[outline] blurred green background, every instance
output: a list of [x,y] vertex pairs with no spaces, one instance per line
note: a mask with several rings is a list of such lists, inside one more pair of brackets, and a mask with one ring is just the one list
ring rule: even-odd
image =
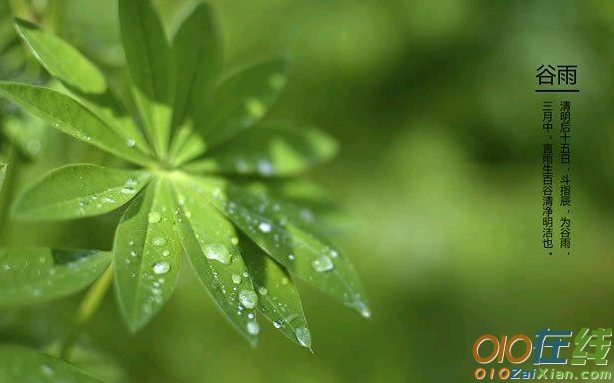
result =
[[[293,72],[286,91],[270,115],[317,125],[337,137],[342,144],[339,158],[308,175],[328,187],[353,220],[342,240],[363,278],[374,315],[367,321],[303,283],[298,284],[314,341],[314,355],[288,341],[271,326],[263,326],[258,349],[252,349],[223,318],[187,267],[170,302],[143,332],[134,337],[128,336],[111,293],[83,338],[83,346],[104,352],[136,382],[437,382],[476,381],[472,373],[480,366],[470,354],[474,341],[482,335],[529,335],[544,327],[577,332],[582,328],[614,327],[612,260],[614,217],[614,131],[610,114],[614,98],[614,1],[365,0],[214,0],[224,35],[228,62],[237,63],[283,44],[293,54]],[[547,256],[541,246],[541,146],[546,137],[541,128],[541,100],[561,101],[563,96],[535,94],[535,68],[542,64],[577,64],[580,93],[564,96],[572,101],[572,252]],[[114,1],[66,0],[55,29],[110,72],[123,61]],[[102,218],[63,224],[12,224],[1,229],[3,243],[99,247],[109,249],[117,213]],[[30,309],[0,313],[0,340],[44,344],[64,334],[79,297]],[[32,158],[14,180],[20,186],[57,165],[77,160],[105,162],[104,156],[51,131],[39,147],[28,147]],[[155,3],[171,31],[195,1],[159,0]],[[58,1],[47,0],[34,4],[48,12]],[[585,369],[601,370],[590,360]],[[486,345],[479,352],[484,356],[492,351]],[[519,367],[532,370],[530,361]],[[3,124],[18,124],[10,117]]]

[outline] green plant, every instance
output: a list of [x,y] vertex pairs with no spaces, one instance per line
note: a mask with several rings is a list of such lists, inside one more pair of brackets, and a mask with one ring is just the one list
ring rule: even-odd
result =
[[99,69],[67,42],[27,21],[16,20],[17,31],[40,63],[60,84],[56,89],[12,82],[0,82],[0,94],[36,115],[60,131],[107,152],[126,163],[123,169],[80,163],[57,168],[27,188],[17,198],[11,211],[18,219],[59,221],[96,216],[121,208],[125,209],[116,230],[112,252],[94,251],[9,248],[0,251],[0,261],[5,273],[0,282],[0,306],[38,302],[74,294],[94,282],[75,318],[75,330],[64,342],[59,356],[68,360],[80,327],[88,320],[109,286],[114,280],[121,313],[132,333],[139,331],[153,318],[174,291],[181,259],[184,253],[215,302],[237,330],[255,346],[259,329],[255,309],[293,341],[311,350],[311,336],[292,277],[296,275],[368,317],[369,312],[354,269],[307,207],[322,203],[318,187],[290,178],[333,157],[338,145],[330,136],[312,127],[293,128],[287,122],[264,119],[284,88],[288,77],[285,53],[238,68],[224,69],[223,50],[210,5],[199,4],[170,39],[149,1],[119,0],[120,27],[131,84],[128,90],[112,86]]

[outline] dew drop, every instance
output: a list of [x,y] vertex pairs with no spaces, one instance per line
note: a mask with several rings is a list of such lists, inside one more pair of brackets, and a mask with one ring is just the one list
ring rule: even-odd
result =
[[232,282],[235,284],[240,284],[241,282],[241,276],[237,275],[232,275],[231,278],[232,278]]
[[127,146],[131,148],[135,146],[136,145],[136,141],[133,139],[128,139],[126,142]]
[[185,214],[186,218],[190,218],[192,217],[192,213],[189,211],[185,211]]
[[253,321],[249,321],[247,324],[247,330],[249,334],[253,335],[257,335],[259,332],[259,326],[257,322]]
[[148,215],[148,222],[151,223],[156,223],[160,222],[161,218],[160,214],[156,212],[150,212]]
[[330,253],[331,257],[336,258],[338,257],[338,252],[335,250],[330,250]]
[[311,264],[314,270],[318,272],[323,272],[328,271],[333,269],[334,265],[332,261],[328,256],[324,255],[321,256],[317,258],[318,259],[313,260]]
[[258,292],[262,295],[266,295],[268,292],[268,290],[264,287],[260,286],[262,287],[258,287]]
[[164,250],[162,253],[163,256],[166,257],[170,255],[170,251],[168,250]]
[[231,243],[235,246],[238,245],[239,241],[238,237],[233,237],[230,239]]
[[296,258],[295,257],[293,254],[289,254],[291,255],[288,255],[288,259],[291,261],[292,261]]
[[167,240],[165,238],[161,237],[157,237],[152,240],[152,243],[154,246],[161,247],[167,244]]
[[274,327],[278,329],[281,327],[281,321],[274,321],[273,324]]
[[261,223],[260,223],[258,227],[261,232],[266,233],[270,232],[271,230],[271,226],[269,223],[263,222]]
[[311,347],[311,336],[309,331],[306,327],[302,326],[295,330],[295,334],[299,342],[303,347],[307,347],[307,348]]
[[166,274],[170,269],[170,265],[166,262],[162,261],[164,262],[156,262],[153,266],[153,272],[158,275]]
[[134,250],[130,252],[130,255],[134,257],[136,257],[138,255],[136,251],[135,252]]
[[258,300],[257,295],[254,291],[248,290],[241,290],[239,294],[239,300],[242,305],[249,309],[254,308],[256,305]]
[[284,276],[281,280],[281,284],[283,285],[287,285],[289,283],[289,279],[285,277]]
[[224,246],[220,244],[210,244],[205,247],[205,255],[208,259],[212,259],[225,264],[230,264],[232,257],[228,249]]
[[132,240],[130,240],[129,243],[130,246],[134,246],[135,242]]

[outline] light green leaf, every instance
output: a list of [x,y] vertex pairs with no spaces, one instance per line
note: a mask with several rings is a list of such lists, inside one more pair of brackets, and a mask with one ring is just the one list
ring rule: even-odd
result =
[[212,94],[218,74],[223,63],[223,51],[213,10],[210,4],[201,2],[182,24],[173,41],[173,52],[175,60],[177,84],[173,120],[173,127],[178,127],[184,124],[186,119],[191,119],[195,127],[203,127],[206,122],[206,117],[203,112],[206,108],[210,107]]
[[113,96],[105,78],[98,68],[70,44],[59,37],[44,31],[34,24],[23,20],[16,20],[15,23],[18,33],[28,46],[38,61],[50,74],[58,79],[72,92],[74,97],[102,119],[117,133],[124,137],[125,142],[129,142],[147,154],[151,154],[142,136],[133,123],[131,118]]
[[225,314],[227,318],[252,345],[256,345],[259,326],[253,310],[257,304],[257,295],[254,290],[251,278],[242,258],[238,244],[238,237],[231,223],[214,208],[208,205],[206,200],[196,194],[186,178],[182,178],[175,183],[177,198],[181,213],[181,235],[186,253],[199,278],[210,293],[219,309]]
[[211,177],[195,177],[194,187],[200,195],[206,198],[221,211],[238,227],[278,262],[291,272],[342,302],[347,306],[356,310],[366,317],[370,315],[359,278],[353,266],[338,247],[332,243],[313,220],[313,216],[304,211],[271,196],[257,184],[252,184],[248,187],[242,187]]
[[25,305],[47,301],[71,295],[84,289],[102,274],[111,261],[111,253],[83,250],[56,250],[45,248],[0,248],[0,307],[7,306]]
[[152,175],[143,171],[133,171],[107,168],[90,164],[77,164],[63,167],[54,170],[32,185],[20,194],[13,208],[13,214],[21,219],[36,220],[42,220],[69,219],[100,215],[115,210],[129,201],[150,181]]
[[107,84],[105,78],[95,66],[77,50],[60,38],[39,29],[36,25],[26,21],[17,19],[15,22],[16,30],[29,47],[37,59],[50,74],[82,92],[86,93],[103,94],[107,91]]
[[282,58],[275,58],[237,69],[222,76],[214,97],[214,101],[211,109],[213,122],[205,134],[205,140],[209,149],[236,136],[241,132],[251,127],[263,118],[274,103],[284,88],[287,80],[286,67],[286,60]]
[[145,326],[157,313],[172,294],[176,284],[182,250],[180,238],[176,226],[171,186],[167,178],[160,178],[147,187],[131,204],[123,216],[118,226],[114,245],[115,261],[115,281],[121,310],[130,330],[135,333]]
[[0,345],[0,382],[7,382],[34,383],[53,383],[57,382],[68,383],[102,383],[102,381],[91,376],[84,371],[64,361],[23,346],[17,345]]
[[0,82],[0,94],[11,100],[32,113],[37,115],[51,124],[57,129],[80,140],[89,143],[123,159],[142,165],[146,165],[150,162],[149,158],[124,139],[92,112],[75,100],[65,94],[46,88],[24,84],[5,82]]
[[134,98],[144,124],[149,134],[157,154],[164,158],[167,154],[170,131],[171,117],[175,83],[172,52],[160,19],[150,0],[119,0],[119,17],[122,39],[127,63],[132,81]]
[[311,128],[290,129],[280,124],[271,125],[259,126],[244,132],[226,145],[220,146],[215,151],[208,154],[206,158],[185,166],[186,170],[199,173],[207,172],[232,173],[266,176],[292,176],[303,172],[314,166],[327,161],[334,157],[337,151],[337,142],[327,134],[317,129]]
[[289,338],[300,345],[311,350],[311,338],[298,293],[292,280],[286,269],[273,260],[248,238],[241,236],[240,243],[243,250],[243,258],[250,272],[259,297],[258,302],[258,310],[273,323],[274,327],[278,328]]

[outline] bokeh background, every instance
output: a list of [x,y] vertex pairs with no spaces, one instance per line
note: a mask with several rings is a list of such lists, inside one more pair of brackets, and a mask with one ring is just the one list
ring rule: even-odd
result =
[[[314,342],[314,355],[292,343],[270,326],[263,326],[258,347],[253,350],[225,320],[187,268],[171,301],[142,333],[130,337],[121,321],[113,294],[109,294],[97,317],[87,327],[82,346],[106,355],[111,364],[84,354],[82,362],[121,382],[123,374],[137,382],[474,382],[473,372],[480,366],[470,354],[474,341],[482,335],[529,335],[544,327],[577,332],[582,328],[614,327],[612,260],[614,220],[614,129],[611,117],[614,95],[614,1],[369,0],[214,0],[224,36],[228,63],[237,63],[283,44],[293,55],[292,75],[286,92],[270,114],[318,126],[336,136],[342,144],[339,158],[307,175],[325,185],[348,212],[342,239],[363,278],[374,315],[367,321],[301,282],[299,286]],[[546,137],[541,128],[541,100],[559,101],[563,96],[535,94],[537,65],[576,64],[580,93],[565,96],[572,104],[572,250],[548,256],[541,246],[541,146]],[[49,28],[72,42],[111,74],[123,63],[116,12],[116,1],[82,0],[10,1],[40,10]],[[105,156],[53,132],[34,119],[25,124],[8,108],[1,120],[6,140],[14,129],[29,129],[36,138],[22,142],[21,169],[12,181],[17,189],[55,166],[78,160],[105,162]],[[25,224],[9,221],[0,230],[1,243],[99,247],[109,249],[117,213],[102,218],[61,224]],[[32,308],[0,312],[0,341],[31,342],[42,346],[64,334],[79,297]],[[156,0],[155,4],[171,32],[195,0]],[[7,45],[0,56],[2,80],[22,65],[17,45]],[[0,7],[0,18],[10,17],[10,10]],[[489,354],[493,346],[484,345],[480,354]],[[603,370],[590,361],[585,369]],[[530,361],[519,367],[532,370]],[[570,348],[561,353],[570,358]]]

